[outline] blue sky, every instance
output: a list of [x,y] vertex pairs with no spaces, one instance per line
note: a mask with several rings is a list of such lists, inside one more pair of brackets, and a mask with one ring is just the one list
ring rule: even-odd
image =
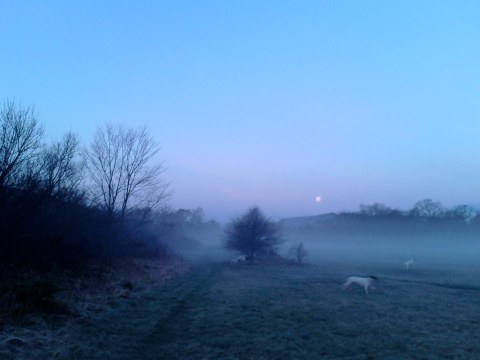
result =
[[[331,211],[356,210],[360,204],[380,202],[395,208],[410,209],[417,200],[432,198],[448,206],[480,203],[480,1],[68,1],[4,1],[0,3],[0,99],[16,99],[27,105],[34,105],[49,137],[55,138],[70,130],[77,132],[85,145],[89,143],[97,126],[109,121],[135,127],[145,125],[162,146],[158,161],[165,161],[167,177],[175,191],[171,206],[187,208],[203,207],[208,215],[224,222],[255,203],[273,218],[318,214]],[[323,200],[315,203],[318,194]]]

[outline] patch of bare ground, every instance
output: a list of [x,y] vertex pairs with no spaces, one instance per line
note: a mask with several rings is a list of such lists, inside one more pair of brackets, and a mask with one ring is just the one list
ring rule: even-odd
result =
[[60,290],[55,293],[54,301],[55,307],[47,312],[35,312],[23,314],[19,316],[12,316],[12,295],[7,293],[0,300],[0,359],[28,359],[37,358],[35,354],[40,354],[46,349],[61,349],[63,344],[69,343],[75,328],[86,325],[113,310],[121,304],[146,295],[153,289],[166,284],[188,272],[190,266],[181,258],[172,255],[158,259],[123,258],[108,262],[93,262],[80,272],[73,273],[67,272],[55,276],[55,282]]

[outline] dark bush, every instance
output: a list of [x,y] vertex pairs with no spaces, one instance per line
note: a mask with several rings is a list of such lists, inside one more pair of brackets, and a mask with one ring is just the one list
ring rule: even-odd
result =
[[226,239],[224,245],[226,249],[233,250],[245,255],[248,263],[252,263],[255,256],[267,254],[275,252],[275,248],[281,241],[277,224],[265,217],[265,216],[258,207],[251,207],[246,213],[229,223],[226,228],[225,233]]
[[61,288],[54,279],[37,275],[26,275],[8,280],[0,289],[0,293],[2,296],[13,317],[19,317],[31,313],[57,313],[66,311],[66,306],[55,299],[55,296]]
[[130,291],[132,291],[134,287],[132,282],[127,280],[123,280],[125,281],[122,281],[121,286],[124,289]]

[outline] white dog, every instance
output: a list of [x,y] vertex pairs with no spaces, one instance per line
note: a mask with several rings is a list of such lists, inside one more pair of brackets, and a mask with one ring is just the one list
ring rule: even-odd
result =
[[364,287],[365,293],[368,294],[368,289],[371,285],[374,280],[377,280],[377,277],[373,276],[363,277],[351,276],[353,277],[348,277],[346,281],[343,285],[343,291],[353,283],[358,285]]
[[404,262],[404,267],[406,272],[413,264],[413,258],[411,258],[411,259]]

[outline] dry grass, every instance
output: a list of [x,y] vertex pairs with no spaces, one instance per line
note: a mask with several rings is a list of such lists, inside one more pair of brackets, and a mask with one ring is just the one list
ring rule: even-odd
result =
[[[97,320],[124,302],[141,297],[149,293],[152,289],[165,284],[189,270],[186,262],[179,258],[171,256],[160,260],[127,258],[107,263],[92,263],[83,271],[74,275],[66,273],[56,279],[62,289],[55,295],[55,301],[59,304],[65,304],[67,311],[53,312],[48,314],[36,313],[26,314],[20,317],[12,318],[8,313],[8,309],[4,308],[0,315],[0,359],[32,359],[38,354],[48,349],[64,349],[65,345],[71,343],[77,328],[85,326]],[[61,350],[49,354],[53,357],[60,356]]]
[[[106,275],[105,284],[116,284],[111,290],[111,299],[96,299],[93,292],[89,301],[79,308],[79,315],[66,326],[56,326],[52,323],[21,329],[22,333],[3,333],[1,354],[8,359],[110,359],[121,360],[142,359],[269,359],[480,359],[480,332],[478,325],[480,310],[478,299],[480,288],[478,267],[446,267],[442,264],[422,264],[406,273],[398,263],[334,263],[300,267],[285,264],[235,265],[220,263],[201,265],[191,269],[188,274],[148,292],[148,285],[126,296],[123,282],[130,271],[121,276]],[[368,296],[359,286],[342,291],[341,286],[347,275],[376,275],[380,279]],[[37,344],[42,348],[34,349]]]

